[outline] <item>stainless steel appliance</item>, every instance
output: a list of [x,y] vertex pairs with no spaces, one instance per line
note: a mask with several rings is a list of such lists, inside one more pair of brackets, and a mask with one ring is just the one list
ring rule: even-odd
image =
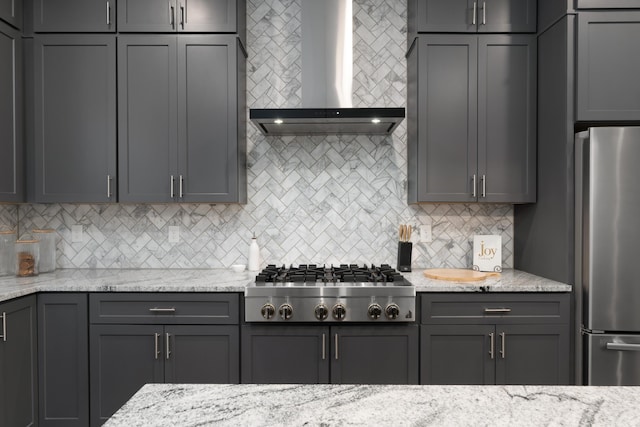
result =
[[640,256],[640,146],[640,127],[598,127],[576,134],[576,284],[581,285],[583,342],[584,346],[584,379],[588,385],[640,385]]
[[415,322],[415,287],[408,282],[396,271],[388,265],[374,266],[341,265],[336,267],[332,266],[304,265],[285,267],[270,265],[257,275],[256,281],[245,288],[245,321],[251,322]]

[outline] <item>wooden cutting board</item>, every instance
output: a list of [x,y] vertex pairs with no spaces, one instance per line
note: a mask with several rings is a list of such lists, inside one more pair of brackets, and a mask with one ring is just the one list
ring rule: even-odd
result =
[[435,268],[433,269],[427,269],[422,273],[427,277],[433,279],[462,282],[472,282],[481,281],[491,277],[501,276],[499,272],[482,272],[469,269],[457,269]]

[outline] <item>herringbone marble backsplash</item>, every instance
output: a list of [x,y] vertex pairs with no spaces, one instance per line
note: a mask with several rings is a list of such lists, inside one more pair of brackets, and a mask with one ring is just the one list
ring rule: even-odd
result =
[[[227,267],[236,263],[246,263],[250,237],[254,231],[258,237],[264,263],[396,263],[398,224],[413,224],[415,235],[420,224],[432,224],[433,237],[432,243],[414,243],[413,267],[470,267],[473,234],[501,234],[503,242],[503,267],[513,267],[513,208],[509,205],[462,204],[431,204],[408,206],[406,200],[406,127],[404,123],[390,136],[265,137],[249,122],[248,127],[248,203],[243,205],[176,204],[162,205],[131,205],[125,204],[79,205],[68,204],[0,206],[0,227],[14,228],[19,216],[21,233],[36,228],[54,228],[59,232],[58,268],[194,268]],[[300,64],[301,29],[299,0],[247,0],[248,105],[257,108],[299,107],[301,103]],[[406,107],[406,0],[354,0],[354,93],[354,107]],[[80,243],[71,242],[71,225],[83,224],[85,239]],[[169,226],[180,226],[180,242],[168,243]]]

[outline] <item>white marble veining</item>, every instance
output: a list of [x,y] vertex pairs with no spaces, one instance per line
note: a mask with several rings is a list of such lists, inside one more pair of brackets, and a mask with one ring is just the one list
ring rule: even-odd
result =
[[522,386],[437,386],[373,385],[215,385],[148,384],[144,386],[117,412],[106,422],[105,427],[136,427],[171,426],[175,427],[218,426],[500,426],[640,426],[640,387]]
[[415,286],[417,292],[570,292],[572,288],[570,285],[548,279],[518,270],[504,270],[499,276],[491,277],[481,281],[473,282],[458,282],[432,279],[424,276],[422,269],[407,273],[402,273],[405,278]]
[[[255,273],[245,271],[237,273],[227,269],[133,269],[127,270],[105,269],[62,269],[52,273],[48,273],[33,277],[21,278],[10,276],[0,277],[0,301],[6,300],[39,292],[243,292],[246,286],[255,281]],[[570,292],[571,286],[515,270],[505,270],[499,278],[492,278],[481,282],[459,283],[429,279],[423,276],[421,271],[403,274],[406,279],[416,286],[417,292]]]

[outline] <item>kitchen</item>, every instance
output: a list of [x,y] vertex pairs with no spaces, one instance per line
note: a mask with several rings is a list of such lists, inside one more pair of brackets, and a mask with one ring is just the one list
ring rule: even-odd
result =
[[[519,267],[514,252],[523,241],[517,239],[514,218],[521,207],[508,204],[456,203],[407,204],[407,124],[406,120],[388,137],[352,136],[264,137],[252,123],[247,123],[247,204],[72,204],[68,203],[0,205],[0,216],[6,228],[23,230],[54,228],[60,235],[58,269],[174,269],[227,268],[234,264],[246,264],[250,236],[257,234],[263,261],[293,264],[309,262],[375,264],[394,263],[397,255],[397,223],[410,223],[415,230],[412,262],[415,271],[432,267],[468,268],[471,264],[471,239],[474,234],[495,234],[503,236],[503,268],[519,268],[543,276],[541,269]],[[354,2],[354,106],[404,106],[406,102],[406,3],[388,2]],[[247,6],[247,105],[252,108],[294,107],[299,105],[300,90],[297,39],[289,35],[296,30],[297,2],[276,2],[248,1]],[[421,225],[431,229],[432,241],[422,241]],[[572,283],[567,277],[550,277],[561,282]],[[168,242],[171,231],[177,242]],[[44,273],[37,280],[47,279]]]

